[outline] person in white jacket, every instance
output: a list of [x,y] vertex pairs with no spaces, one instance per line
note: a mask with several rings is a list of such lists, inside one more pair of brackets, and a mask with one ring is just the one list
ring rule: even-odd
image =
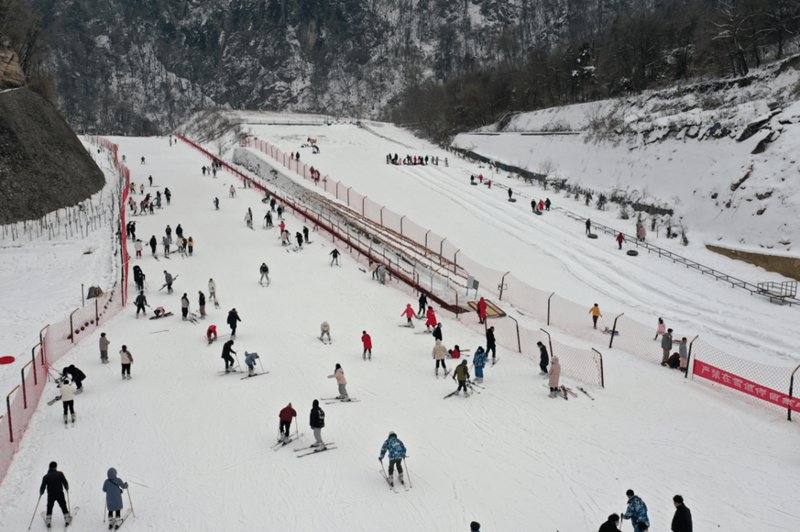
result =
[[446,348],[442,343],[441,340],[436,340],[435,345],[432,351],[432,355],[434,359],[436,364],[435,369],[435,373],[438,378],[439,372],[439,368],[440,364],[446,377],[450,371],[446,367],[445,362],[448,352]]
[[334,374],[329,375],[328,378],[335,378],[338,386],[339,395],[335,398],[343,401],[350,401],[346,390],[346,386],[347,382],[341,365],[338,362],[335,367],[335,371]]
[[123,345],[120,353],[122,370],[122,376],[123,380],[129,380],[131,377],[130,370],[133,359],[132,354],[127,350],[127,346]]
[[218,304],[216,293],[216,286],[215,281],[211,277],[208,282],[209,300],[213,300],[215,305],[219,305]]
[[75,389],[68,378],[64,378],[59,386],[60,390],[63,409],[63,417],[65,425],[68,423],[68,413],[71,414],[71,420],[73,424],[75,422],[74,399],[75,393]]

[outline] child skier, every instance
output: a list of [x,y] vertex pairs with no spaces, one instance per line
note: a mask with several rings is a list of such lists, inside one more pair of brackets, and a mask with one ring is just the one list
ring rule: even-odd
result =
[[429,306],[426,313],[426,329],[429,333],[432,327],[434,327],[437,325],[437,321],[433,307]]
[[217,330],[216,325],[212,324],[207,328],[206,336],[209,343],[217,339]]
[[297,415],[296,411],[293,408],[291,403],[290,403],[279,412],[279,423],[280,421],[279,429],[281,436],[279,442],[287,443],[290,439],[290,428],[292,421]]
[[454,373],[453,380],[457,380],[458,384],[458,387],[455,393],[457,396],[463,388],[465,398],[469,396],[466,385],[469,380],[470,376],[468,370],[467,361],[463,360],[457,367]]
[[362,331],[362,335],[361,339],[363,347],[362,359],[366,360],[368,356],[371,361],[371,356],[372,344],[371,337],[366,331]]
[[329,344],[331,341],[330,330],[330,326],[328,322],[327,321],[323,321],[320,326],[320,329],[321,333],[319,339],[324,342],[325,342],[324,338],[326,335],[328,340]]
[[414,327],[412,319],[417,317],[413,310],[411,304],[409,303],[401,314],[401,316],[405,316],[407,319],[407,326],[412,328]]
[[392,431],[382,446],[379,457],[379,461],[382,461],[387,452],[389,456],[389,467],[387,481],[392,488],[394,485],[394,469],[397,468],[398,474],[398,479],[401,485],[404,485],[404,481],[402,463],[406,455],[406,449],[402,441],[397,437],[396,433]]
[[248,377],[251,377],[255,375],[255,368],[256,360],[260,358],[258,354],[254,352],[250,353],[245,351],[245,362],[247,366],[248,370]]
[[121,479],[117,477],[117,471],[113,467],[108,469],[107,474],[107,478],[103,484],[103,490],[106,494],[106,508],[108,512],[109,523],[108,528],[110,530],[119,528],[122,524],[121,511],[123,507],[122,493],[124,489],[128,489],[128,484]]
[[473,361],[473,365],[475,368],[475,376],[478,383],[483,383],[483,370],[485,366],[486,362],[486,353],[479,349],[477,349]]

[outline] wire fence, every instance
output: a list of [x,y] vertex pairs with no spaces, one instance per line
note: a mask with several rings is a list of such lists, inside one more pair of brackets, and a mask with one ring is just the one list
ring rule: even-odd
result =
[[[97,330],[100,324],[111,317],[124,307],[126,299],[127,273],[128,258],[126,249],[125,232],[118,230],[125,225],[124,203],[126,198],[129,179],[128,169],[117,159],[117,146],[105,139],[89,138],[94,144],[108,149],[109,158],[117,172],[118,181],[111,186],[109,193],[115,200],[118,219],[105,227],[112,227],[113,237],[117,239],[115,269],[119,270],[121,277],[108,292],[93,299],[94,303],[73,310],[68,317],[58,322],[49,324],[41,329],[38,343],[30,350],[30,359],[20,370],[20,383],[5,395],[5,413],[0,416],[0,484],[3,479],[19,446],[48,381],[50,367],[73,348],[75,344]],[[72,238],[83,238],[76,233]],[[26,352],[17,358],[26,357]]]

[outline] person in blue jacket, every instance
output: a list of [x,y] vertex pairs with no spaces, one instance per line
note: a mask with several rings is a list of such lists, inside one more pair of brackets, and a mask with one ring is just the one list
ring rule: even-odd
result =
[[394,483],[393,474],[396,466],[398,473],[398,477],[400,484],[404,485],[404,480],[402,462],[406,455],[406,449],[401,440],[397,437],[396,433],[392,431],[383,445],[380,452],[379,460],[382,461],[387,452],[389,456],[389,466],[387,482],[393,487]]
[[473,364],[475,368],[475,372],[476,382],[481,383],[483,382],[483,369],[486,363],[486,354],[481,346],[477,348],[475,355],[474,354]]
[[119,528],[122,522],[121,513],[123,506],[122,494],[123,490],[128,488],[128,484],[121,479],[117,477],[117,472],[115,468],[109,468],[107,474],[107,479],[103,485],[103,490],[106,494],[106,507],[108,512],[109,524],[109,530]]
[[629,519],[631,520],[634,532],[642,532],[648,529],[650,524],[647,514],[647,509],[646,505],[640,497],[636,495],[632,489],[628,489],[626,493],[628,500],[627,510],[623,516],[623,519]]
[[256,359],[260,358],[258,354],[254,352],[245,352],[245,362],[247,366],[248,370],[248,376],[251,376],[255,375],[255,369]]

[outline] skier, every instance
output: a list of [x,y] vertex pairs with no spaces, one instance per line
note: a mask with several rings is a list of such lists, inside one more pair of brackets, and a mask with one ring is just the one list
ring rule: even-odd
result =
[[107,338],[106,333],[102,332],[100,336],[99,341],[100,358],[102,364],[108,363],[108,348],[111,342]]
[[164,270],[165,281],[165,285],[167,289],[167,293],[169,294],[173,293],[172,285],[174,280],[173,276],[166,270]]
[[136,310],[137,319],[140,311],[146,316],[146,311],[144,307],[149,306],[146,297],[142,290],[137,296],[135,300]]
[[553,398],[558,396],[560,373],[561,371],[560,362],[557,356],[553,355],[551,360],[551,364],[549,372],[549,384],[550,392],[549,397]]
[[446,377],[450,371],[446,367],[445,363],[445,359],[448,352],[446,348],[442,343],[441,340],[436,340],[435,345],[432,351],[432,355],[435,361],[435,374],[438,378],[439,372],[439,368],[440,364],[444,372],[444,376]]
[[443,338],[441,328],[442,324],[438,323],[434,328],[432,334],[432,335],[434,339],[439,341],[443,340]]
[[303,236],[306,243],[310,242],[309,241],[309,230],[307,226],[303,226],[302,233],[303,231]]
[[215,197],[213,201],[213,202],[215,209],[215,210],[219,210],[219,201],[218,197]]
[[175,229],[176,238],[177,237],[183,237],[183,229],[181,225],[182,224],[178,224]]
[[335,366],[334,374],[328,375],[328,378],[335,378],[338,386],[338,396],[335,398],[342,401],[349,401],[349,397],[347,393],[346,388],[347,382],[341,365],[338,362]]
[[338,267],[339,265],[339,260],[340,252],[336,249],[334,248],[332,252],[328,253],[332,258],[330,264],[331,268],[335,263]]
[[225,373],[233,372],[234,360],[233,358],[230,353],[237,354],[232,348],[234,341],[232,338],[223,344],[223,348],[221,357],[225,362]]
[[142,252],[143,246],[142,241],[138,239],[134,241],[135,256],[140,259],[142,256]]
[[666,331],[666,326],[664,322],[663,318],[659,317],[658,320],[657,330],[656,335],[655,334],[653,341],[657,340],[659,335],[664,335]]
[[537,341],[537,345],[540,351],[540,368],[541,372],[540,375],[548,375],[548,370],[549,358],[547,348],[541,341]]
[[279,442],[287,443],[291,440],[289,434],[292,421],[297,415],[290,402],[287,406],[280,410],[279,415],[279,432],[281,435]]
[[418,300],[419,304],[419,309],[417,313],[418,315],[422,315],[426,310],[428,304],[427,301],[427,297],[425,293],[421,293],[421,294]]
[[[217,332],[216,325],[212,324],[207,328],[206,336],[209,343],[217,339]],[[212,339],[213,336],[213,340]]]
[[123,345],[120,352],[121,362],[121,372],[123,380],[129,380],[131,377],[130,371],[133,360],[132,354],[128,350],[126,345]]
[[231,184],[229,188],[229,196],[230,198],[234,198],[236,194],[235,188],[233,184]]
[[299,232],[296,232],[295,237],[296,240],[299,248],[302,249],[303,240],[303,236],[301,232],[297,231]]
[[157,240],[155,236],[156,235],[152,235],[150,240],[149,241],[149,246],[150,246],[153,257],[156,257]]
[[209,300],[213,299],[213,300],[216,306],[218,303],[216,295],[216,285],[213,279],[214,278],[210,278],[208,282]]
[[244,218],[247,227],[252,229],[253,228],[252,221],[252,212],[248,207],[248,210]]
[[194,243],[193,237],[190,236],[186,241],[186,243],[188,251],[188,255],[191,256],[193,255]]
[[412,328],[414,327],[412,319],[417,317],[413,310],[410,303],[408,303],[406,308],[401,314],[401,316],[405,316],[407,319],[407,326]]
[[41,497],[47,490],[47,501],[45,522],[48,529],[51,527],[52,515],[52,509],[57,502],[65,520],[65,526],[67,527],[71,524],[72,518],[70,510],[67,506],[65,498],[64,491],[69,491],[69,485],[67,480],[63,473],[57,470],[57,462],[50,462],[47,474],[43,476],[39,492]]
[[162,237],[162,243],[164,251],[164,257],[167,258],[169,257],[170,251],[171,240],[171,236],[167,235],[166,235]]
[[71,378],[74,383],[76,387],[76,394],[79,394],[83,392],[82,381],[86,379],[86,375],[78,368],[72,364],[62,369],[62,378],[67,381],[67,378]]
[[692,519],[690,510],[684,504],[683,498],[680,494],[673,497],[673,503],[676,509],[671,525],[671,532],[692,532],[693,530]]
[[282,205],[278,205],[277,208],[277,214],[279,219],[283,219],[283,216],[284,208]]
[[273,213],[276,209],[276,200],[274,197],[270,199],[270,208]]
[[484,298],[485,297],[481,297],[477,304],[477,311],[479,318],[479,323],[481,324],[485,323],[486,318],[486,314],[487,304]]
[[273,227],[273,222],[271,214],[270,210],[269,212],[268,210],[264,218],[265,220],[265,228],[269,228]]
[[386,281],[386,270],[387,272],[386,266],[382,264],[378,264],[378,265],[375,270],[375,273],[379,283],[385,285]]
[[662,337],[661,343],[662,353],[662,358],[661,365],[666,366],[669,357],[673,346],[673,342],[672,335],[673,330],[670,327]]
[[328,322],[327,321],[323,321],[320,326],[320,329],[321,333],[319,339],[324,342],[324,337],[327,336],[328,340],[328,342],[331,342],[330,330],[330,326]]
[[426,312],[426,324],[425,322],[426,329],[429,333],[431,331],[431,327],[435,327],[437,324],[435,313],[433,307],[429,306]]
[[288,246],[290,242],[290,239],[288,230],[281,230],[281,245],[284,246]]
[[136,290],[140,291],[144,291],[144,281],[146,277],[143,273],[141,269],[137,264],[133,268],[133,273],[134,279],[136,286]]
[[615,239],[618,244],[618,249],[620,250],[622,249],[622,245],[625,241],[625,237],[624,236],[620,231]]
[[106,508],[108,512],[109,523],[108,530],[117,529],[122,525],[121,511],[123,506],[122,494],[123,490],[128,488],[128,484],[121,479],[117,477],[117,471],[114,467],[108,469],[107,474],[107,478],[103,484],[103,490],[106,494]]
[[362,335],[361,339],[363,347],[362,359],[365,360],[369,357],[369,360],[371,360],[372,351],[372,344],[371,337],[366,331],[362,331]]
[[492,326],[486,330],[486,352],[487,356],[491,351],[492,357],[492,364],[496,363],[496,341],[494,331],[494,327]]
[[469,396],[466,385],[469,380],[469,374],[468,369],[467,362],[468,361],[464,360],[457,366],[453,376],[453,380],[457,380],[458,384],[458,387],[455,393],[457,396],[463,388],[465,397]]
[[321,436],[321,432],[325,425],[325,414],[323,409],[319,407],[319,402],[316,398],[312,403],[312,408],[310,412],[310,426],[313,432],[315,441],[310,447],[315,447],[321,450],[325,450],[326,448]]
[[148,178],[149,186],[152,187],[153,180],[152,175],[149,175]]
[[593,326],[594,329],[597,329],[597,322],[599,317],[602,317],[602,314],[597,303],[594,303],[593,307],[589,310],[589,312],[592,316]]
[[186,293],[185,292],[181,298],[181,303],[182,321],[186,321],[188,317],[189,307],[189,301],[188,297]]
[[248,377],[255,376],[255,368],[256,360],[260,358],[258,354],[254,352],[249,353],[245,350],[245,362],[248,369]]
[[206,315],[205,307],[206,301],[205,295],[202,291],[198,291],[198,304],[199,312],[201,319],[205,319]]
[[591,221],[588,217],[585,222],[585,231],[586,235],[591,235]]
[[379,461],[382,461],[388,451],[389,465],[387,481],[392,488],[394,485],[394,469],[396,468],[398,472],[398,479],[401,485],[404,485],[404,481],[402,463],[406,455],[406,449],[403,443],[397,436],[395,432],[391,431],[388,436],[387,440],[383,444],[380,451]]
[[235,337],[237,325],[237,322],[240,322],[241,320],[235,308],[233,308],[228,314],[227,318],[227,322],[231,329],[231,337]]
[[141,164],[144,165],[145,163],[145,158],[143,155],[141,158]]
[[259,282],[259,284],[263,284],[264,279],[266,279],[267,286],[269,286],[270,282],[269,277],[269,269],[265,262],[262,262],[262,263],[259,270],[261,275]]
[[647,514],[647,509],[646,505],[639,496],[635,495],[633,489],[629,489],[625,492],[628,498],[628,505],[625,513],[622,518],[631,520],[634,532],[642,532],[648,528],[650,524]]
[[60,390],[63,412],[63,416],[64,424],[66,425],[68,421],[68,413],[71,414],[71,420],[73,424],[75,422],[74,401],[75,390],[72,386],[68,378],[63,378],[58,386]]
[[610,515],[609,516],[607,521],[600,526],[598,532],[619,532],[619,529],[617,525],[619,521],[619,515],[615,513]]
[[486,362],[486,358],[487,354],[477,349],[473,361],[473,365],[475,368],[475,378],[478,383],[483,383],[483,370],[485,366]]
[[548,198],[547,197],[544,203],[545,207],[545,210],[549,211],[552,204],[551,200]]

